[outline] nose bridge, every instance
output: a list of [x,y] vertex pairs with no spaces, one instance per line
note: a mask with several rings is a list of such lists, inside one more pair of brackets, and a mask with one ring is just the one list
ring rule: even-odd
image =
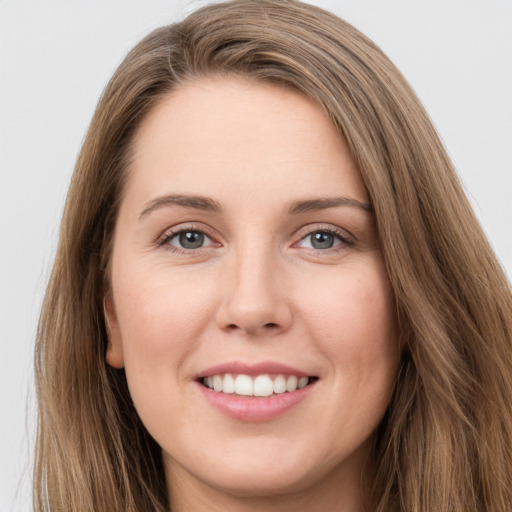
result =
[[283,277],[280,273],[280,267],[275,248],[267,241],[259,244],[252,240],[240,245],[234,252],[225,267],[225,288],[224,299],[219,311],[219,324],[223,329],[242,331],[251,335],[282,331],[288,327],[291,319],[291,314],[288,302],[280,290],[279,283]]

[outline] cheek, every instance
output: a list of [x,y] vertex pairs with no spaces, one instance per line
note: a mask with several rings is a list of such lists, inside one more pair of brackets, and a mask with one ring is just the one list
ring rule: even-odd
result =
[[[179,269],[171,269],[165,265],[146,264],[139,262],[135,266],[126,260],[113,267],[113,291],[123,350],[126,376],[131,396],[140,417],[150,432],[164,439],[178,429],[186,416],[187,402],[180,399],[180,392],[170,392],[179,389],[182,382],[184,363],[199,346],[199,342],[211,316],[212,303],[210,290],[201,285],[201,277]],[[169,409],[173,411],[172,417],[168,413]]]
[[308,286],[308,294],[305,290],[300,294],[308,299],[303,305],[304,317],[308,320],[310,335],[316,339],[319,347],[334,367],[333,375],[342,376],[345,383],[349,381],[362,390],[371,389],[373,382],[379,382],[387,388],[394,378],[399,356],[394,298],[382,262],[377,258],[371,258],[364,266],[348,266],[317,281],[317,286]]
[[335,277],[325,281],[323,287],[315,287],[315,293],[310,293],[304,308],[309,311],[309,331],[330,365],[330,372],[327,372],[326,388],[331,390],[333,400],[337,405],[324,422],[323,429],[333,437],[332,450],[334,459],[336,453],[343,453],[349,447],[357,446],[370,437],[381,420],[389,403],[393,388],[400,358],[393,295],[382,265],[378,261],[371,265],[343,269]]
[[113,289],[117,315],[120,328],[127,377],[133,381],[141,375],[154,376],[160,373],[170,375],[175,375],[172,369],[179,368],[183,360],[194,350],[211,315],[212,305],[211,295],[213,291],[207,288],[209,280],[202,280],[200,275],[178,269],[167,268],[163,265],[131,265],[127,262],[119,262],[113,275]]

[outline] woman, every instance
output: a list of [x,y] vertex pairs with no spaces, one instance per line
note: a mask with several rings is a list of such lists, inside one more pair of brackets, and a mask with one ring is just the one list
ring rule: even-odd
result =
[[448,157],[422,107],[403,77],[375,45],[352,27],[323,10],[297,2],[243,0],[205,7],[180,23],[154,31],[130,52],[106,88],[84,143],[69,192],[56,260],[41,319],[36,356],[40,415],[35,496],[36,510],[311,510],[504,511],[512,507],[512,303],[510,287],[467,202]]

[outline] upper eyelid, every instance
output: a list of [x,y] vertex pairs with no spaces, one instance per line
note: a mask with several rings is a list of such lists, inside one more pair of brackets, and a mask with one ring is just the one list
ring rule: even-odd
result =
[[193,231],[202,233],[209,238],[212,242],[219,243],[217,239],[214,234],[212,234],[210,229],[206,229],[205,227],[196,225],[196,223],[192,222],[190,223],[183,223],[176,226],[170,227],[165,229],[157,238],[155,242],[158,245],[163,245],[167,241],[171,240],[175,237],[183,232],[188,231]]
[[298,241],[312,234],[312,233],[325,231],[330,233],[334,233],[342,238],[349,238],[353,240],[353,241],[357,241],[357,237],[348,230],[332,224],[321,223],[317,224],[308,224],[300,228],[297,232]]
[[161,235],[162,237],[166,235],[174,234],[175,235],[185,231],[195,231],[203,233],[210,237],[214,237],[213,230],[207,227],[201,223],[192,222],[188,223],[189,222],[185,222],[179,224],[175,226],[169,227],[164,230]]

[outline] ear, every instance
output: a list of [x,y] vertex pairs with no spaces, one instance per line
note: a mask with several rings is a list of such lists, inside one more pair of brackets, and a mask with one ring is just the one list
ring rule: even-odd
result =
[[120,369],[124,367],[124,359],[121,335],[113,301],[110,293],[104,298],[104,312],[108,338],[108,344],[106,354],[106,360],[109,365],[115,368]]

